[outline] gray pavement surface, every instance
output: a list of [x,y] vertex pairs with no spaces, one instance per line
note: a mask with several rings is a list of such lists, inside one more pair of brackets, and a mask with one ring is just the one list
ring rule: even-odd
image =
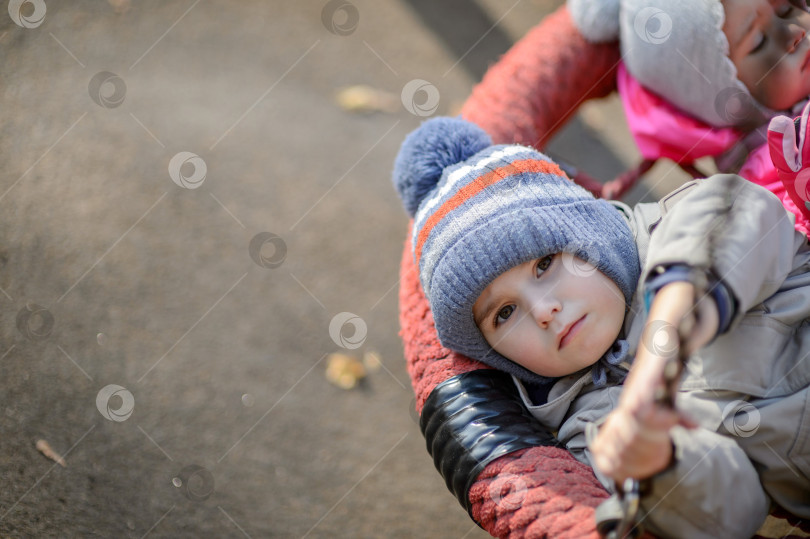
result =
[[[390,169],[400,141],[429,114],[454,114],[487,66],[561,1],[353,1],[100,0],[8,0],[0,14],[1,83],[0,194],[0,537],[485,537],[448,492],[427,454],[412,411],[413,399],[398,338],[397,301],[398,268],[407,219],[390,184]],[[550,149],[605,180],[633,161],[632,145],[613,129],[622,122],[611,103],[573,122]],[[378,353],[383,365],[357,388],[345,391],[325,379],[326,355],[341,351],[348,354]],[[360,114],[339,107],[334,96],[343,87],[363,84],[395,96],[394,109]],[[424,91],[401,99],[402,90],[420,78],[441,96],[435,105]],[[35,446],[40,439],[65,458],[65,468],[44,456]],[[636,194],[637,198],[654,197],[654,188]]]

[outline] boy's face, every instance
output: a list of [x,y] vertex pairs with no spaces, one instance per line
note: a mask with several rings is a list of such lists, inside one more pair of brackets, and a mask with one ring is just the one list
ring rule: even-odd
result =
[[810,28],[810,14],[793,6],[786,0],[723,0],[725,15],[723,31],[729,42],[730,50],[729,57],[738,70],[738,78],[748,89],[754,98],[763,105],[774,110],[786,110],[810,94],[810,42],[807,38],[807,33]]
[[501,355],[542,376],[557,377],[570,374],[593,364],[609,349],[616,339],[623,324],[625,309],[625,298],[616,284],[592,265],[568,253],[560,253],[521,264],[498,276],[482,293],[473,306],[474,319],[490,346]]

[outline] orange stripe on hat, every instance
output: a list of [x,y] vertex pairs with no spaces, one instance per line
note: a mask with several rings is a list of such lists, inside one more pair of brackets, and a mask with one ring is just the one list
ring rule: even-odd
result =
[[517,174],[528,172],[537,173],[548,173],[568,178],[556,164],[545,160],[526,159],[516,161],[493,170],[481,176],[459,189],[454,196],[449,199],[441,206],[427,219],[418,236],[415,252],[416,266],[420,264],[422,248],[433,228],[439,223],[442,218],[487,187],[496,183],[501,180],[511,177]]

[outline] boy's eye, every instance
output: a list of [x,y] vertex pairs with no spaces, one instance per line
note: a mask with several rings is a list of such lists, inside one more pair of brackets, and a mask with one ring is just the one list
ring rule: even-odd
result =
[[514,305],[506,305],[499,310],[496,315],[495,320],[495,325],[496,327],[500,324],[505,322],[511,316],[515,309]]
[[553,255],[548,255],[544,257],[539,259],[538,260],[536,266],[535,265],[536,276],[539,277],[552,265],[553,259]]

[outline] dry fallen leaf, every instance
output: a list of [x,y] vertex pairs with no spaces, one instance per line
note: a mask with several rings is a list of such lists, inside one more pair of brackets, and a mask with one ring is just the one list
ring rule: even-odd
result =
[[36,449],[42,453],[43,455],[59,464],[63,467],[66,467],[66,463],[64,459],[57,453],[52,449],[48,442],[43,439],[41,439],[36,442]]
[[336,98],[337,103],[345,110],[352,112],[397,112],[399,105],[399,101],[395,95],[366,85],[356,85],[343,88],[337,93]]
[[327,357],[326,377],[328,381],[337,386],[347,390],[355,387],[366,375],[366,370],[362,363],[356,358],[340,353],[332,353]]

